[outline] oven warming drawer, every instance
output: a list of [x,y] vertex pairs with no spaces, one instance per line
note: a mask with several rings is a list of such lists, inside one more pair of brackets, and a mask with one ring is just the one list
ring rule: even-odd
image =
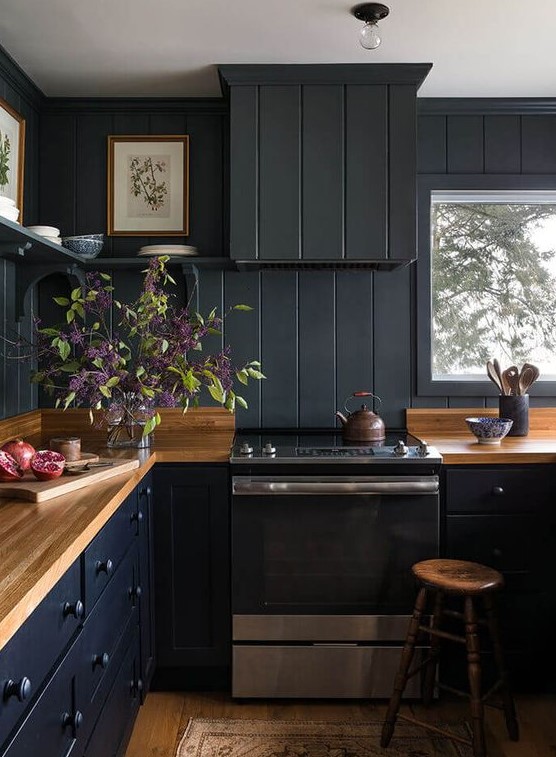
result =
[[[295,646],[235,645],[233,651],[232,697],[242,698],[389,698],[392,694],[394,679],[399,665],[402,647],[355,646],[334,644],[326,645],[315,644]],[[416,674],[407,684],[405,698],[418,698],[420,694],[421,676]],[[423,649],[416,649],[413,664],[418,666],[422,661]]]
[[364,642],[404,642],[411,616],[406,615],[245,615],[233,614],[233,642]]

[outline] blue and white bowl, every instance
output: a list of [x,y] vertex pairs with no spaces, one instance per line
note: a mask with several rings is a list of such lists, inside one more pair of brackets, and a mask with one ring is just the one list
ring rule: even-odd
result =
[[508,434],[513,424],[513,420],[506,418],[492,417],[470,417],[465,419],[469,429],[476,437],[479,444],[499,444],[504,437]]
[[103,247],[104,241],[104,234],[92,234],[90,235],[84,235],[65,237],[62,238],[62,243],[64,247],[86,259],[92,259],[99,255]]

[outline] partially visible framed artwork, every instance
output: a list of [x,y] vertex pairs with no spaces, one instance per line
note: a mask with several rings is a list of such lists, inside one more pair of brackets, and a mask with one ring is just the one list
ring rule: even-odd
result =
[[21,219],[23,210],[24,169],[25,133],[25,121],[22,116],[13,109],[4,99],[0,98],[0,197],[7,197],[15,203],[20,212],[19,218]]
[[119,135],[108,137],[108,200],[107,215],[109,236],[185,236],[189,234],[189,135]]

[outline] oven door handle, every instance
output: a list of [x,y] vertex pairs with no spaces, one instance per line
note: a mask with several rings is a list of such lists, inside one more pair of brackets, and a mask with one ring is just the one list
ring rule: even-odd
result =
[[439,481],[437,476],[426,476],[428,477],[410,478],[401,477],[396,479],[368,481],[355,480],[347,481],[297,480],[259,480],[246,477],[233,477],[233,495],[295,495],[299,494],[310,495],[426,495],[439,493]]

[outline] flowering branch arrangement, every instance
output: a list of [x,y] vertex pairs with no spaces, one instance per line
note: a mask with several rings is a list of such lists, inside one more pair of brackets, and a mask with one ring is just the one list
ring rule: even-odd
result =
[[[259,380],[265,378],[256,359],[236,368],[232,364],[229,346],[213,356],[202,354],[202,340],[208,334],[221,334],[223,320],[214,309],[206,316],[172,304],[173,295],[167,293],[166,285],[175,283],[166,268],[167,256],[151,259],[145,275],[142,291],[134,303],[126,304],[114,299],[111,278],[107,273],[87,273],[85,286],[74,289],[69,297],[55,297],[55,302],[65,310],[65,324],[57,327],[43,328],[37,323],[38,368],[31,380],[57,396],[56,405],[67,409],[71,404],[90,406],[91,423],[93,419],[92,410],[106,408],[108,424],[121,422],[122,407],[132,414],[131,421],[143,423],[143,436],[149,435],[161,421],[157,407],[180,407],[185,412],[191,404],[197,405],[201,391],[206,389],[211,397],[231,412],[238,406],[247,407],[246,400],[235,392],[235,381],[247,386],[250,379]],[[229,310],[249,311],[253,309],[246,305],[236,305]]]

